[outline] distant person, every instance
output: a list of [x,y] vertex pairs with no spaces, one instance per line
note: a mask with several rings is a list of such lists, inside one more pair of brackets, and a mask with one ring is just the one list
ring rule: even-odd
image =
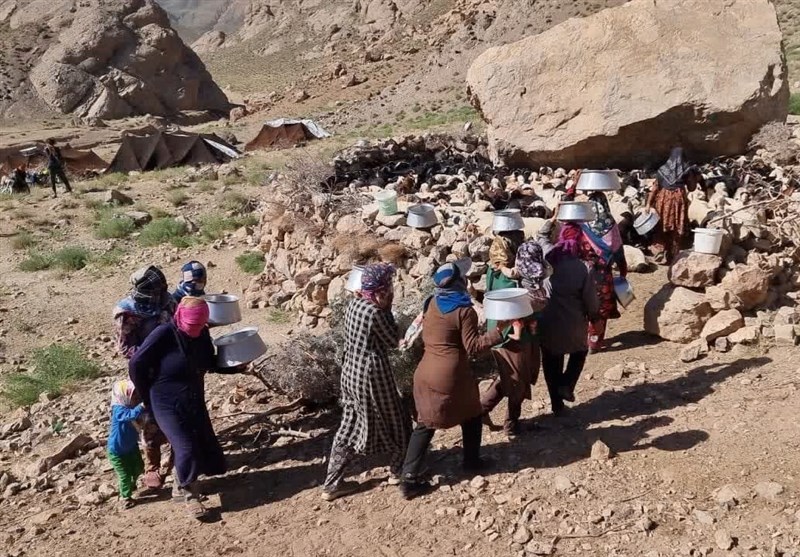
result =
[[13,171],[11,176],[12,180],[12,193],[30,193],[30,188],[27,182],[26,171],[24,165],[15,168]]
[[60,178],[68,193],[72,191],[70,184],[65,172],[63,159],[60,148],[55,145],[54,139],[48,139],[44,151],[47,158],[48,171],[50,178],[54,198],[57,197],[56,180]]
[[688,206],[688,189],[694,189],[702,178],[697,168],[686,161],[682,147],[674,147],[667,162],[658,169],[657,181],[647,200],[646,207],[648,211],[653,210],[658,214],[660,220],[656,227],[653,243],[651,249],[659,263],[670,264],[678,254],[689,229]]
[[207,272],[205,266],[201,263],[197,261],[190,261],[181,267],[181,280],[172,295],[173,300],[178,304],[184,296],[188,296],[201,297],[205,295],[205,290],[207,278]]
[[138,399],[133,382],[129,380],[120,380],[113,383],[111,398],[111,412],[110,429],[107,442],[107,451],[109,460],[117,476],[120,502],[125,510],[134,506],[135,502],[133,497],[138,479],[144,472],[144,465],[138,444],[138,434],[134,423],[144,411],[144,407]]

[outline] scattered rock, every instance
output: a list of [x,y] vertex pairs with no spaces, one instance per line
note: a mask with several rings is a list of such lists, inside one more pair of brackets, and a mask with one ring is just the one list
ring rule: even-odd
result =
[[557,492],[568,492],[574,490],[574,484],[566,477],[562,475],[557,475],[554,479],[554,486]]
[[530,555],[545,556],[553,554],[555,548],[552,542],[543,542],[534,540],[529,542],[525,546],[525,552]]
[[727,551],[733,548],[735,544],[734,540],[726,530],[721,529],[716,531],[714,536],[717,547],[722,550]]
[[636,524],[638,529],[643,532],[649,532],[653,530],[657,527],[657,523],[647,516],[644,516],[638,520]]
[[525,525],[519,524],[516,528],[512,537],[513,542],[523,545],[527,544],[532,538],[532,535],[529,529]]
[[731,344],[730,340],[726,337],[719,337],[714,342],[714,350],[721,353],[725,353],[731,350]]
[[794,325],[777,325],[773,327],[774,333],[774,337],[777,344],[793,346],[797,345],[798,341],[797,333]]
[[682,349],[680,353],[679,357],[682,362],[689,363],[700,360],[708,354],[708,344],[703,340],[697,340]]
[[736,506],[745,497],[745,493],[739,488],[731,484],[727,484],[717,490],[714,494],[714,499],[719,505],[730,508]]
[[769,481],[767,482],[761,482],[755,485],[754,490],[759,497],[770,500],[776,500],[784,491],[784,487],[778,483]]
[[598,461],[604,461],[609,460],[612,456],[612,451],[606,444],[599,440],[598,440],[593,443],[591,450],[591,459]]
[[489,482],[485,477],[478,475],[473,478],[470,482],[470,486],[474,489],[479,490],[483,489],[487,486]]
[[57,452],[50,456],[42,459],[36,464],[34,470],[36,474],[43,474],[60,463],[73,458],[80,452],[93,447],[95,443],[93,439],[87,435],[83,434],[78,434],[71,439],[68,443],[61,447]]
[[744,319],[742,315],[738,310],[732,309],[719,312],[707,321],[701,333],[701,337],[705,342],[710,343],[721,337],[725,337],[730,334],[740,329],[744,326]]
[[748,345],[757,343],[760,336],[759,328],[755,326],[746,326],[728,335],[728,340],[733,344],[741,344]]
[[604,374],[605,379],[611,381],[619,381],[623,379],[625,372],[625,368],[624,364],[618,364],[608,369]]
[[624,252],[629,272],[642,273],[649,271],[650,267],[642,250],[630,245],[624,245]]
[[134,200],[130,197],[116,189],[112,189],[107,191],[105,195],[104,202],[109,205],[130,205],[134,203]]
[[699,510],[697,509],[693,511],[693,515],[696,520],[702,524],[707,525],[711,525],[717,521],[712,514],[705,511]]
[[152,220],[152,216],[148,213],[143,211],[129,211],[123,214],[132,220],[136,226],[142,226],[148,223]]
[[376,219],[376,222],[380,224],[389,228],[396,228],[400,226],[405,226],[406,222],[406,218],[404,214],[398,213],[394,215],[389,215],[379,214]]
[[305,90],[299,90],[294,93],[293,97],[293,101],[297,103],[303,102],[304,101],[310,98],[310,97],[309,93]]
[[701,288],[714,285],[717,272],[722,263],[722,259],[718,256],[700,253],[689,250],[686,250],[679,253],[669,270],[668,276],[673,285],[691,288]]

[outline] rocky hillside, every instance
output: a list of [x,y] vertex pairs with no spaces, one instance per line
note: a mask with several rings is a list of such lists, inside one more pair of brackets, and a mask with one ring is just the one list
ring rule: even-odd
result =
[[195,53],[186,46],[171,26],[166,12],[151,0],[92,0],[80,2],[49,2],[42,0],[8,0],[0,4],[0,40],[3,44],[0,77],[0,112],[12,117],[24,117],[43,112],[70,114],[80,117],[117,118],[143,114],[169,115],[188,110],[226,111],[228,101]]

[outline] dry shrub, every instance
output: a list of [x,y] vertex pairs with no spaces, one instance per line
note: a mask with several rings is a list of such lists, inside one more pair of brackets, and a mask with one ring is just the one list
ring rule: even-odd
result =
[[790,140],[792,137],[792,128],[786,124],[781,122],[771,122],[764,125],[752,138],[749,144],[749,148],[754,151],[760,148],[763,148],[772,154],[776,163],[781,164],[787,164],[795,160],[798,154],[798,149]]
[[[308,334],[295,337],[291,340],[276,347],[254,373],[269,388],[289,396],[320,404],[332,403],[338,398],[340,390],[340,380],[345,334],[344,319],[348,301],[338,300],[331,305],[330,329],[319,335]],[[398,387],[404,396],[410,396],[413,385],[413,375],[423,353],[420,340],[408,351],[392,350],[389,356]],[[421,310],[424,296],[421,292],[415,292],[395,304],[394,310],[401,336]]]
[[332,238],[331,245],[336,251],[344,256],[352,263],[367,262],[375,260],[380,257],[380,249],[387,244],[387,242],[372,235],[360,235],[355,237],[351,234],[339,233]]
[[378,250],[378,254],[381,260],[385,262],[391,263],[397,266],[402,266],[408,256],[408,252],[404,246],[397,243],[391,242],[381,246]]

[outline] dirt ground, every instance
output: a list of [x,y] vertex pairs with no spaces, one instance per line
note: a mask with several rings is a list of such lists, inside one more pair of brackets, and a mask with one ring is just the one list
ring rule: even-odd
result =
[[[524,546],[530,554],[647,556],[692,555],[800,556],[800,464],[797,459],[800,368],[796,350],[762,347],[717,354],[694,364],[682,364],[677,357],[680,347],[645,336],[642,332],[643,303],[666,281],[664,271],[632,276],[638,299],[609,329],[614,342],[607,352],[591,356],[577,391],[578,401],[567,418],[556,420],[548,415],[541,380],[522,414],[530,431],[511,443],[499,432],[484,432],[485,452],[497,465],[484,479],[461,475],[458,430],[438,433],[427,465],[439,487],[433,494],[408,503],[396,487],[389,486],[379,458],[353,470],[364,491],[333,503],[322,502],[319,487],[325,472],[325,458],[338,420],[335,415],[307,410],[272,423],[308,433],[308,439],[257,434],[223,435],[232,473],[202,482],[213,519],[199,524],[166,497],[146,500],[132,510],[120,511],[113,500],[97,506],[76,506],[56,490],[0,501],[0,547],[11,555],[66,556],[119,554],[301,556],[369,556],[518,555]],[[180,263],[192,257],[216,264],[210,271],[210,288],[241,294],[250,279],[233,262],[248,246],[232,237],[216,247],[205,245],[190,249],[137,247],[136,240],[96,240],[87,224],[85,200],[102,193],[84,193],[53,203],[43,189],[24,201],[5,202],[0,229],[0,330],[5,355],[4,374],[23,366],[31,348],[71,338],[91,349],[110,371],[123,367],[104,338],[112,333],[110,314],[114,302],[125,294],[127,275],[144,262],[158,263],[176,280]],[[58,271],[22,272],[17,268],[25,253],[12,248],[10,237],[22,225],[51,247],[79,243],[98,253],[115,246],[125,254],[115,266],[64,273]],[[164,181],[130,182],[124,187],[139,204],[197,217],[218,207],[221,193],[188,186],[188,206],[170,209]],[[284,340],[289,324],[268,310],[244,310],[244,323],[259,325],[270,343]],[[259,389],[254,378],[216,376],[208,381],[209,399],[230,400],[228,393]],[[211,405],[215,423],[234,424],[230,403]],[[591,458],[591,446],[599,439],[615,454],[610,460]],[[604,378],[607,368],[625,363],[627,376],[617,382]],[[714,493],[729,484],[737,500],[721,506]],[[259,195],[258,185],[231,186],[247,195]],[[520,521],[530,527],[531,542],[514,529]],[[105,393],[103,380],[89,390]],[[40,520],[42,512],[53,512],[52,520]],[[495,412],[494,422],[502,421],[502,407]],[[103,480],[114,483],[109,469]]]

